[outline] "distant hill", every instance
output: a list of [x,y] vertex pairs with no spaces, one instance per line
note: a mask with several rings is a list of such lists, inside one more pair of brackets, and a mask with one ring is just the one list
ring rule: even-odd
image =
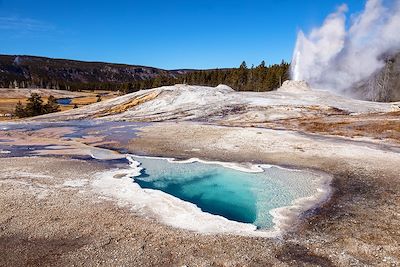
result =
[[400,101],[400,53],[390,56],[385,56],[385,61],[386,63],[384,67],[372,75],[367,79],[360,82],[351,88],[351,91],[355,93],[356,97],[368,100],[374,101],[387,102]]
[[11,87],[34,87],[60,89],[64,90],[87,89],[116,89],[122,84],[153,79],[159,77],[166,77],[173,78],[186,73],[191,70],[166,70],[150,67],[132,65],[97,62],[89,62],[61,59],[56,59],[32,56],[0,55],[0,87],[6,88]]
[[244,60],[239,68],[231,68],[200,70],[183,69],[179,70],[166,70],[150,67],[132,65],[97,62],[89,62],[61,59],[54,59],[34,56],[0,55],[0,88],[35,88],[56,89],[73,91],[86,90],[111,90],[126,93],[134,92],[139,90],[184,83],[196,85],[213,86],[225,84],[239,91],[268,91],[276,89],[289,77],[289,63],[283,61],[279,64],[266,65],[264,61],[259,65],[248,68]]

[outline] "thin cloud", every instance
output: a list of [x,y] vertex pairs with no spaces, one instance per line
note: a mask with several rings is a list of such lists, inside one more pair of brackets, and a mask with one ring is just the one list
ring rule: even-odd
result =
[[38,20],[28,18],[12,17],[0,17],[0,30],[7,30],[22,31],[26,31],[30,32],[35,31],[46,31],[54,29],[54,26]]

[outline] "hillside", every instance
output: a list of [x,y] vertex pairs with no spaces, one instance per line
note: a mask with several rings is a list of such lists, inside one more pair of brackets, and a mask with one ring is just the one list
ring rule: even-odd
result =
[[175,77],[188,71],[182,71],[178,70],[174,71],[163,70],[157,68],[133,65],[105,63],[101,62],[89,62],[61,59],[54,59],[42,57],[28,56],[0,55],[0,87],[6,88],[10,87],[10,82],[12,87],[36,87],[43,88],[79,90],[84,89],[122,89],[118,85],[135,81],[146,80],[162,76],[169,77]]
[[208,86],[216,86],[223,83],[238,91],[268,91],[276,89],[289,77],[289,64],[283,61],[279,64],[266,65],[264,61],[259,65],[248,68],[244,61],[239,68],[232,68],[197,70],[184,69],[176,70],[166,70],[150,67],[131,65],[96,62],[88,62],[60,59],[54,59],[30,56],[16,56],[0,55],[0,88],[37,88],[56,89],[73,91],[88,90],[104,90],[121,91],[125,93],[135,92],[139,90],[184,83]]
[[[288,72],[290,65],[284,62],[277,64],[266,66],[264,62],[258,66],[249,68],[243,62],[240,68],[204,70],[192,70],[188,69],[176,70],[166,70],[150,67],[135,65],[118,64],[99,62],[89,62],[31,56],[0,55],[0,88],[42,88],[75,91],[88,90],[102,90],[121,91],[125,93],[135,92],[139,90],[183,83],[215,87],[219,84],[226,84],[238,91],[269,91],[277,89],[285,80],[289,79]],[[393,56],[386,56],[384,67],[366,79],[354,85],[343,93],[358,99],[383,102],[400,101],[400,53]]]
[[384,67],[372,75],[367,79],[355,85],[352,89],[355,93],[355,97],[372,101],[388,102],[395,101],[400,101],[400,53],[395,54],[397,55],[391,56],[386,56],[385,61],[386,63]]

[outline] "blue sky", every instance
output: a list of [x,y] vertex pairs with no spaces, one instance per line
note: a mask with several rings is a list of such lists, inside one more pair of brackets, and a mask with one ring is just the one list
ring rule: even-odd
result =
[[326,16],[342,3],[349,5],[349,13],[361,11],[364,1],[360,0],[244,0],[172,0],[168,1],[158,0],[116,0],[112,1],[74,0],[0,0],[0,54],[21,54],[94,61],[101,61],[152,66],[168,69],[187,68],[218,68],[238,66],[244,59],[249,66],[258,64],[264,59],[267,63],[277,63],[284,59],[290,61],[297,31],[301,29],[308,31],[322,22]]

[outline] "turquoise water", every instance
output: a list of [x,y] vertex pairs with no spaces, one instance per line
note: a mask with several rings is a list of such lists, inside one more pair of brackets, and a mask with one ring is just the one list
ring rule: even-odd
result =
[[311,173],[287,170],[274,167],[265,169],[264,173],[247,173],[223,167],[215,164],[193,163],[171,163],[162,159],[134,158],[141,163],[144,169],[141,176],[133,178],[142,188],[161,190],[182,200],[190,202],[198,206],[202,211],[221,216],[234,221],[253,224],[260,228],[269,228],[273,226],[272,217],[269,212],[273,209],[291,204],[295,199],[315,194],[315,181],[319,178]]

